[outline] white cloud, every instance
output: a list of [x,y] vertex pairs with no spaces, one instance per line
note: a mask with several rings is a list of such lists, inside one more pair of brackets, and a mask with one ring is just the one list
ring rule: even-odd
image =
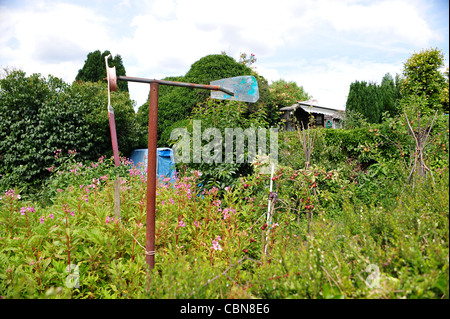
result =
[[[448,40],[444,39],[442,32],[448,32],[448,26],[437,28],[430,20],[429,5],[435,10],[437,2],[430,4],[421,0],[307,0],[259,1],[255,2],[235,0],[223,1],[201,0],[123,0],[112,4],[106,1],[84,2],[83,6],[72,0],[51,1],[42,0],[22,5],[0,5],[0,66],[10,66],[24,69],[27,73],[36,72],[58,76],[69,82],[73,80],[89,52],[107,49],[122,56],[128,75],[141,77],[160,78],[170,75],[184,75],[193,63],[205,55],[219,53],[223,50],[238,60],[240,52],[254,53],[258,59],[256,66],[258,71],[269,80],[283,79],[295,81],[321,102],[339,106],[344,106],[350,83],[356,80],[381,81],[382,76],[388,72],[394,75],[401,71],[401,64],[413,51],[445,41],[448,52]],[[137,100],[138,107],[146,101],[149,86],[129,83],[131,98]]]
[[420,46],[426,46],[430,41],[436,37],[425,20],[419,7],[416,2],[400,0],[389,1],[373,1],[363,4],[350,2],[345,5],[338,1],[324,1],[318,2],[317,12],[321,12],[317,18],[331,23],[338,32],[356,32],[363,35],[374,35],[389,46],[397,42],[405,42]]
[[[66,3],[46,3],[40,2],[28,8],[12,9],[2,9],[0,39],[0,43],[3,47],[0,51],[0,60],[8,60],[8,63],[31,72],[42,73],[46,75],[51,71],[56,76],[64,78],[66,81],[73,80],[79,68],[81,68],[80,61],[90,51],[107,46],[111,41],[108,34],[107,21],[90,9]],[[15,49],[9,48],[4,45],[13,38],[19,39]]]
[[167,18],[173,14],[175,10],[175,4],[173,0],[156,0],[153,5],[152,8],[152,13],[159,17],[163,18]]

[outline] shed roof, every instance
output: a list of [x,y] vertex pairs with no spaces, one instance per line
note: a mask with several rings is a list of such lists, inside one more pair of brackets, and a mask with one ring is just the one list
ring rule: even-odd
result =
[[321,106],[315,104],[313,104],[317,102],[315,100],[305,101],[299,102],[290,106],[280,108],[280,111],[293,111],[300,107],[301,108],[305,111],[309,113],[316,113],[328,115],[340,118],[340,114],[344,111]]

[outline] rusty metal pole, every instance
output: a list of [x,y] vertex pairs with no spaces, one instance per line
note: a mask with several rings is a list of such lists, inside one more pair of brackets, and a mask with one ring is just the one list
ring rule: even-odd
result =
[[158,106],[159,84],[156,82],[150,84],[149,109],[148,136],[148,155],[147,178],[147,205],[146,228],[146,261],[150,269],[153,269],[155,264],[155,218],[156,196],[156,181],[157,139],[157,128]]

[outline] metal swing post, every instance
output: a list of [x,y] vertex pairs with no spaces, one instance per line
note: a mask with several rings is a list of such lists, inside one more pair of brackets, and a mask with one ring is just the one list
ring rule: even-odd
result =
[[159,84],[155,82],[150,84],[149,105],[148,139],[148,150],[147,183],[147,204],[146,227],[146,261],[150,268],[153,269],[155,264],[155,221],[156,199],[156,179],[157,143],[157,126],[158,110],[159,88]]

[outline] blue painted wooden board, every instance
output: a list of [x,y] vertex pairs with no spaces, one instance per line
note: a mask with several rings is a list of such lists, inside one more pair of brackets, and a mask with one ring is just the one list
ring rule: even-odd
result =
[[218,85],[234,93],[234,97],[221,91],[211,91],[211,98],[241,101],[255,103],[259,98],[259,91],[257,82],[254,76],[239,76],[230,78],[222,79],[210,82],[211,85]]

